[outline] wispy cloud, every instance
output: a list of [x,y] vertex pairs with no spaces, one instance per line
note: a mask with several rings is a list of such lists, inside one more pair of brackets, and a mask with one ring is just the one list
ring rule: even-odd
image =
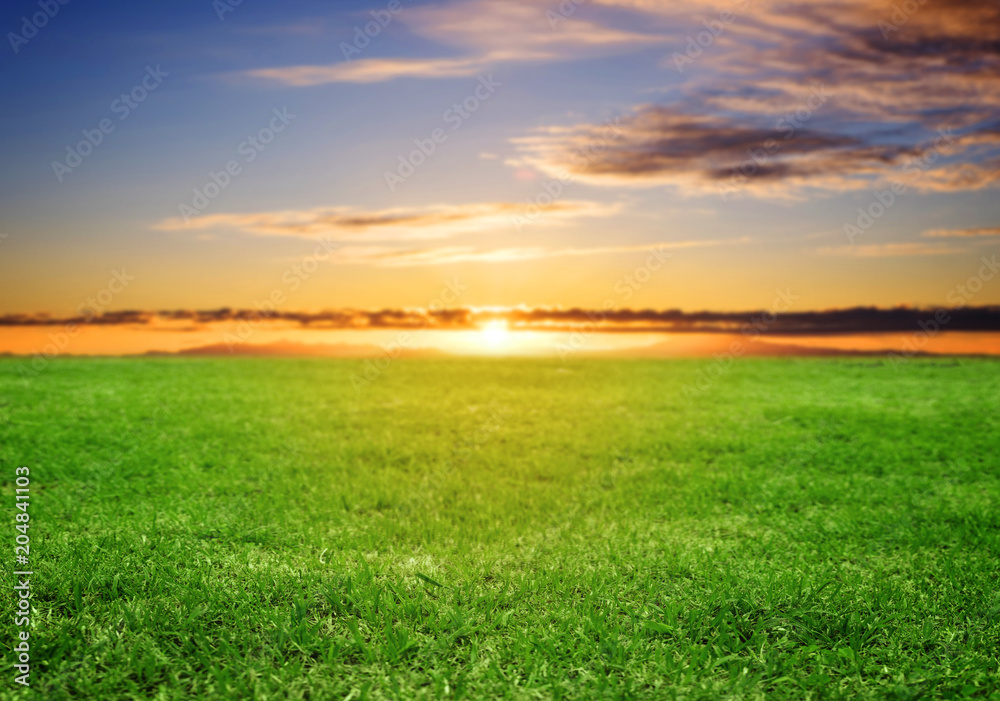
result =
[[[484,234],[511,231],[511,216],[523,212],[523,204],[507,202],[463,205],[441,205],[412,209],[399,208],[365,211],[344,207],[240,213],[222,213],[193,217],[187,223],[180,217],[160,221],[154,228],[164,231],[189,231],[216,234],[226,232],[246,235],[322,239],[340,244],[331,249],[329,263],[344,265],[370,265],[382,267],[405,267],[470,263],[501,263],[551,258],[621,254],[655,250],[669,250],[745,243],[747,239],[675,241],[628,245],[580,246],[548,246],[544,245],[489,247],[462,245],[407,247],[407,242],[446,240],[469,234]],[[590,201],[560,200],[540,206],[545,216],[539,219],[540,226],[556,227],[595,217],[609,217],[621,211],[621,203],[602,203]]]
[[249,70],[244,74],[250,77],[270,80],[296,87],[312,86],[330,83],[372,83],[407,77],[426,78],[441,78],[473,76],[485,71],[492,63],[489,56],[465,58],[429,58],[425,59],[407,58],[394,59],[380,58],[363,59],[327,65],[303,65]]
[[325,65],[303,65],[261,68],[247,71],[244,75],[300,87],[339,82],[370,83],[402,78],[449,78],[476,75],[506,63],[569,60],[578,58],[633,50],[663,41],[663,37],[618,29],[584,19],[575,10],[571,21],[551,23],[546,16],[546,9],[558,11],[558,2],[548,6],[536,1],[520,0],[472,0],[409,8],[400,14],[400,21],[408,26],[413,33],[465,54],[455,57],[362,58]]
[[585,17],[588,9],[575,2],[573,12],[566,14],[563,5],[545,0],[466,0],[455,2],[425,5],[407,12],[404,20],[415,34],[449,46],[487,52],[501,52],[512,57],[526,51],[536,55],[544,54],[553,58],[578,56],[582,47],[597,47],[632,50],[639,46],[662,42],[662,37],[620,29]]
[[[220,213],[192,217],[187,221],[180,217],[171,218],[157,223],[154,228],[165,231],[193,231],[234,232],[258,236],[287,236],[307,238],[326,238],[338,241],[392,241],[444,239],[463,234],[506,230],[510,229],[510,217],[524,209],[522,204],[506,202],[459,205],[438,205],[419,208],[397,208],[364,211],[346,207],[325,207],[301,210],[286,210],[244,213]],[[610,216],[619,212],[622,205],[583,201],[568,200],[553,202],[545,206],[544,224],[558,225],[582,218]]]
[[970,238],[993,237],[1000,236],[1000,227],[982,227],[978,228],[954,229],[936,229],[923,232],[922,236],[928,238]]
[[547,247],[541,246],[477,249],[470,247],[445,247],[407,250],[373,247],[366,248],[348,247],[341,250],[335,262],[346,264],[370,264],[385,267],[401,267],[463,263],[502,263],[560,257],[594,256],[703,247],[719,245],[721,241],[696,240],[652,243],[627,246],[569,247]]
[[820,255],[841,256],[863,258],[901,257],[916,256],[935,256],[955,254],[965,252],[965,249],[942,245],[917,242],[904,242],[898,243],[829,247],[819,249]]

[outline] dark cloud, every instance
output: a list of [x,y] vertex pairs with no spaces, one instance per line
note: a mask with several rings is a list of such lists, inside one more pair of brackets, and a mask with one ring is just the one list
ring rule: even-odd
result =
[[[802,127],[800,122],[785,120],[769,127],[718,116],[684,114],[667,107],[648,105],[621,121],[618,137],[604,142],[602,126],[582,127],[570,135],[554,138],[546,143],[536,141],[524,142],[524,151],[545,169],[569,168],[583,178],[629,180],[656,179],[681,184],[688,182],[709,184],[716,181],[743,177],[758,180],[795,180],[824,179],[836,174],[865,174],[881,171],[919,153],[914,146],[889,143],[867,143],[859,137]],[[600,148],[586,148],[600,142]]]
[[[1000,153],[996,117],[1000,107],[1000,3],[965,0],[913,0],[909,2],[756,0],[752,11],[741,12],[719,40],[689,56],[681,43],[663,62],[664,69],[679,69],[687,80],[668,104],[636,106],[620,123],[618,133],[610,139],[600,123],[542,130],[515,141],[521,155],[512,164],[532,166],[550,174],[570,173],[595,185],[671,185],[692,193],[717,190],[725,183],[763,195],[788,196],[801,189],[835,192],[867,188],[898,177],[912,159],[924,154],[940,130],[954,130],[956,139],[917,186],[924,191],[973,190],[1000,184]],[[618,5],[666,16],[684,28],[698,4],[603,0],[604,4]]]
[[[0,326],[15,327],[81,325],[85,324],[135,326],[158,330],[175,323],[188,332],[192,324],[204,326],[222,323],[276,324],[303,329],[328,330],[422,329],[433,330],[475,330],[487,321],[506,320],[512,330],[553,331],[562,332],[584,330],[617,333],[740,333],[749,332],[779,336],[836,335],[918,331],[939,312],[935,309],[858,307],[848,309],[774,314],[765,311],[731,312],[630,309],[599,310],[550,308],[487,310],[460,308],[441,310],[384,309],[372,311],[350,310],[332,310],[320,312],[263,312],[222,308],[217,310],[130,311],[102,314],[91,319],[84,317],[57,318],[44,315],[9,315],[0,317]],[[949,317],[943,328],[949,331],[978,332],[1000,332],[1000,305],[943,310]]]

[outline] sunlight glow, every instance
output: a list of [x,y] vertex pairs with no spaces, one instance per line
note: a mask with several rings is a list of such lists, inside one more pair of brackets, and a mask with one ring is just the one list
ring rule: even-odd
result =
[[491,350],[496,351],[502,350],[510,341],[510,334],[507,323],[508,322],[501,320],[487,322],[480,330],[481,342]]

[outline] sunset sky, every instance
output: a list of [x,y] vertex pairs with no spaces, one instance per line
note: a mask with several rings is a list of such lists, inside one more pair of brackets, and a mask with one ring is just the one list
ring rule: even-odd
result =
[[[0,65],[7,107],[0,116],[0,322],[0,351],[37,352],[55,329],[84,314],[87,327],[63,352],[145,352],[219,343],[242,319],[198,316],[194,311],[262,309],[287,315],[260,325],[250,342],[390,342],[401,328],[444,335],[440,347],[461,349],[469,328],[480,329],[472,347],[516,351],[547,345],[545,330],[570,331],[562,319],[531,317],[531,342],[512,342],[502,328],[518,328],[509,310],[655,310],[801,313],[860,307],[927,309],[1000,305],[1000,16],[1000,4],[978,0],[889,2],[878,0],[506,0],[322,2],[14,2],[0,10],[6,40]],[[375,325],[370,338],[356,339],[358,323],[307,326],[296,316],[334,310],[418,310],[419,319]],[[945,329],[956,334],[945,350],[998,352],[996,311]],[[615,318],[597,349],[663,342],[666,321]],[[841,328],[838,335],[918,331],[915,319]],[[129,310],[138,315],[94,324],[95,316]],[[685,322],[674,331],[718,333]],[[427,314],[459,309],[458,322]]]

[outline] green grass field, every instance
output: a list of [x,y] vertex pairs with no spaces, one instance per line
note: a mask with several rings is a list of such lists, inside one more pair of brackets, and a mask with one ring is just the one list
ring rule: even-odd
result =
[[[0,361],[0,454],[11,565],[14,545],[14,468],[31,467],[32,663],[30,691],[18,688],[9,667],[0,697],[47,699],[550,699],[875,699],[1000,698],[1000,363],[980,360],[912,361],[896,368],[878,361],[746,360],[733,365],[695,397],[682,393],[713,361],[399,360],[362,393],[349,382],[361,362],[316,360],[56,360],[35,377],[20,374],[17,360]],[[2,645],[14,646],[12,567],[7,567]]]

